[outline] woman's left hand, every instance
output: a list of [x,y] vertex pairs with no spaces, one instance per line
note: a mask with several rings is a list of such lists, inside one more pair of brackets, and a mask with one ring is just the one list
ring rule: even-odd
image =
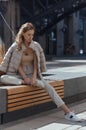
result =
[[31,81],[31,85],[34,85],[35,87],[36,83],[36,78],[34,77],[32,77]]

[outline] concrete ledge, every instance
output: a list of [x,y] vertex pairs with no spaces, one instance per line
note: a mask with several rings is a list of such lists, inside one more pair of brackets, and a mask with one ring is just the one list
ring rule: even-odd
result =
[[86,92],[78,94],[72,96],[66,97],[62,100],[64,100],[66,104],[74,103],[78,101],[80,101],[84,99],[86,99]]
[[[86,92],[86,75],[85,77],[71,78],[73,79],[64,80],[64,97],[67,98],[67,97],[70,98],[68,97],[73,96],[81,94]],[[79,96],[78,95],[78,97],[79,97]]]
[[7,99],[6,101],[7,96],[6,89],[0,89],[0,114],[7,112],[6,111],[6,103]]

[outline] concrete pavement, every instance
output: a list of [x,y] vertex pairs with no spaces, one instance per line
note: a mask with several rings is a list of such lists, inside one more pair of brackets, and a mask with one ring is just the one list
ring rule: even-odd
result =
[[[86,121],[84,121],[81,123],[71,122],[67,120],[64,118],[64,114],[62,110],[58,109],[55,109],[51,110],[37,114],[38,115],[31,116],[23,119],[17,120],[19,121],[15,121],[5,124],[4,124],[0,126],[0,130],[77,130],[75,129],[82,130],[86,130]],[[73,104],[67,105],[69,106],[71,110],[75,110],[77,114],[80,118],[82,118],[86,120],[86,100],[82,100],[84,101],[80,101]]]

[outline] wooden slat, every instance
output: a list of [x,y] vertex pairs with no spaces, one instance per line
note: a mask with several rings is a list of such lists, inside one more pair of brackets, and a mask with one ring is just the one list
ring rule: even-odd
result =
[[8,108],[19,106],[21,105],[21,106],[25,104],[34,104],[32,100],[25,100],[23,101],[19,102],[21,101],[10,103],[8,104]]
[[63,85],[64,87],[64,81],[51,81],[50,84],[52,86],[59,86]]
[[21,109],[35,105],[32,103],[31,104],[21,105],[23,106],[18,106],[11,108],[7,108],[8,113],[9,112]]
[[7,91],[8,95],[13,94],[21,93],[25,92],[29,91],[27,92],[33,91],[37,90],[35,91],[40,90],[41,90],[41,88],[30,86],[21,85],[21,86],[14,88],[7,88]]
[[34,105],[38,105],[44,103],[46,103],[52,101],[51,98],[47,98],[47,99],[36,102],[34,102]]
[[59,93],[61,91],[65,92],[64,91],[64,88],[59,89],[61,88],[57,89],[59,88],[55,88],[55,90]]
[[64,88],[63,84],[62,86],[52,86],[55,88],[59,90],[60,89],[64,89]]

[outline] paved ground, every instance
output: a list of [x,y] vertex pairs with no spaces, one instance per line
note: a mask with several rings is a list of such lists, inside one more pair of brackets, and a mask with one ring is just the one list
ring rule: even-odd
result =
[[82,57],[78,58],[64,58],[58,59],[54,58],[50,61],[47,61],[47,65],[48,69],[56,68],[67,67],[75,66],[80,65],[86,65],[86,57],[82,58]]
[[[14,121],[0,126],[0,130],[86,130],[86,121],[81,122],[83,123],[78,123],[67,121],[69,120],[64,119],[64,114],[62,110],[52,109],[54,110],[46,111],[48,112],[43,112],[39,114],[32,116],[22,119],[18,120],[19,121]],[[72,109],[70,110],[75,110],[77,114],[80,118],[82,118],[86,120],[86,98],[85,100],[78,102],[75,103],[68,106]]]
[[[62,110],[57,108],[55,109],[40,113],[36,115],[25,118],[15,121],[1,125],[0,126],[0,130],[86,130],[86,121],[80,122],[82,123],[78,123],[67,121],[69,120],[64,119],[64,114]],[[86,76],[86,60],[84,59],[85,60],[77,59],[79,60],[74,59],[70,60],[71,59],[64,59],[66,60],[61,59],[57,60],[53,59],[55,60],[53,62],[49,61],[47,62],[48,70],[48,71],[45,75],[45,79],[46,78],[52,78],[53,75],[48,74],[56,74],[55,75],[57,81],[58,78],[58,80],[66,78],[72,78],[78,76]],[[86,120],[86,99],[83,100],[75,103],[73,103],[69,105],[70,109],[75,111],[79,117],[84,119]],[[66,75],[70,74],[69,75],[69,76]],[[47,77],[46,74],[48,75]]]
[[65,67],[59,67],[51,69],[47,69],[49,70],[45,73],[43,73],[44,78],[49,80],[53,80],[51,79],[56,80],[61,80],[70,79],[78,77],[82,77],[86,76],[86,65],[77,65],[79,66]]
[[85,60],[81,59],[57,59],[59,60],[55,59],[51,61],[48,61],[47,64],[47,68],[48,68],[47,72],[43,73],[44,78],[49,80],[53,80],[51,79],[56,80],[60,80],[69,79],[73,78],[86,76],[86,60],[84,59]]

